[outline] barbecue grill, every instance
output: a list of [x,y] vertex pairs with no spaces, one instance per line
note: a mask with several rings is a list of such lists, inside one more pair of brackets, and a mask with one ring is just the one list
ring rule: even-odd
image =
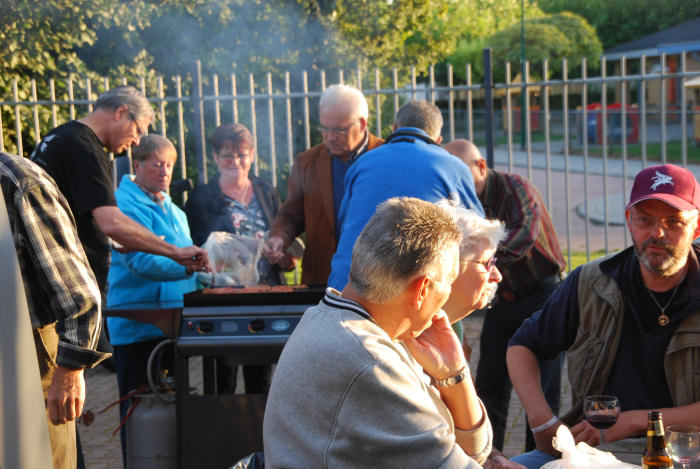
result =
[[[321,287],[262,286],[249,288],[228,287],[202,290],[185,294],[184,303],[120,305],[105,312],[109,315],[117,315],[155,324],[170,338],[175,339],[176,401],[179,467],[229,468],[237,460],[254,451],[262,451],[262,427],[266,396],[262,394],[222,394],[219,390],[220,357],[232,357],[237,364],[275,364],[284,346],[306,309],[317,304],[323,296],[325,289]],[[201,356],[203,360],[202,374],[204,389],[203,395],[192,394],[189,387],[189,357]]]

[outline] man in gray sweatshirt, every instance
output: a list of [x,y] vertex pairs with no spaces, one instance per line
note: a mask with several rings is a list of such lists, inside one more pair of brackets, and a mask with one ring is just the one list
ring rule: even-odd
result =
[[461,345],[441,308],[450,294],[451,284],[458,275],[461,232],[447,212],[431,203],[411,198],[393,198],[381,204],[360,235],[354,247],[348,285],[340,292],[329,288],[320,304],[307,310],[283,351],[273,378],[264,419],[264,446],[266,467],[275,468],[397,467],[445,467],[478,468],[491,451],[491,428],[482,404],[476,395]]

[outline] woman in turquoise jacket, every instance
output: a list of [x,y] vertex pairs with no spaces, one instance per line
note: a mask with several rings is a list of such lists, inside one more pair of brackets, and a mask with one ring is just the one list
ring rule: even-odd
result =
[[[124,175],[116,192],[117,204],[121,211],[170,243],[180,247],[192,246],[190,232],[184,212],[175,205],[165,191],[169,186],[177,155],[173,144],[165,138],[158,135],[148,135],[141,138],[140,144],[132,150],[135,175]],[[120,253],[113,249],[112,260],[108,276],[107,307],[113,308],[130,304],[181,301],[184,294],[196,289],[196,280],[191,270],[166,257],[140,252]],[[155,325],[118,317],[107,317],[107,323],[117,375],[120,398],[147,382],[147,360],[152,351],[165,337]],[[123,425],[121,433],[123,458],[126,463],[126,434]],[[129,401],[120,403],[120,414],[123,421],[128,409]]]

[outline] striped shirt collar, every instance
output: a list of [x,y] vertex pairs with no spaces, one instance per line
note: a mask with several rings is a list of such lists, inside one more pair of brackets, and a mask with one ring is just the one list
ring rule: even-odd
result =
[[341,293],[333,288],[328,287],[322,302],[327,305],[336,308],[345,309],[353,312],[373,322],[375,322],[368,312],[358,303],[354,301],[341,297]]

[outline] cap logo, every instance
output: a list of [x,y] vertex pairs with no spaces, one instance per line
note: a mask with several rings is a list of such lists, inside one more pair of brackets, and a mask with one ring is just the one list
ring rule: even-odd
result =
[[675,185],[671,176],[663,174],[655,170],[655,175],[652,179],[653,183],[651,186],[651,190],[657,190],[658,186],[665,184]]

